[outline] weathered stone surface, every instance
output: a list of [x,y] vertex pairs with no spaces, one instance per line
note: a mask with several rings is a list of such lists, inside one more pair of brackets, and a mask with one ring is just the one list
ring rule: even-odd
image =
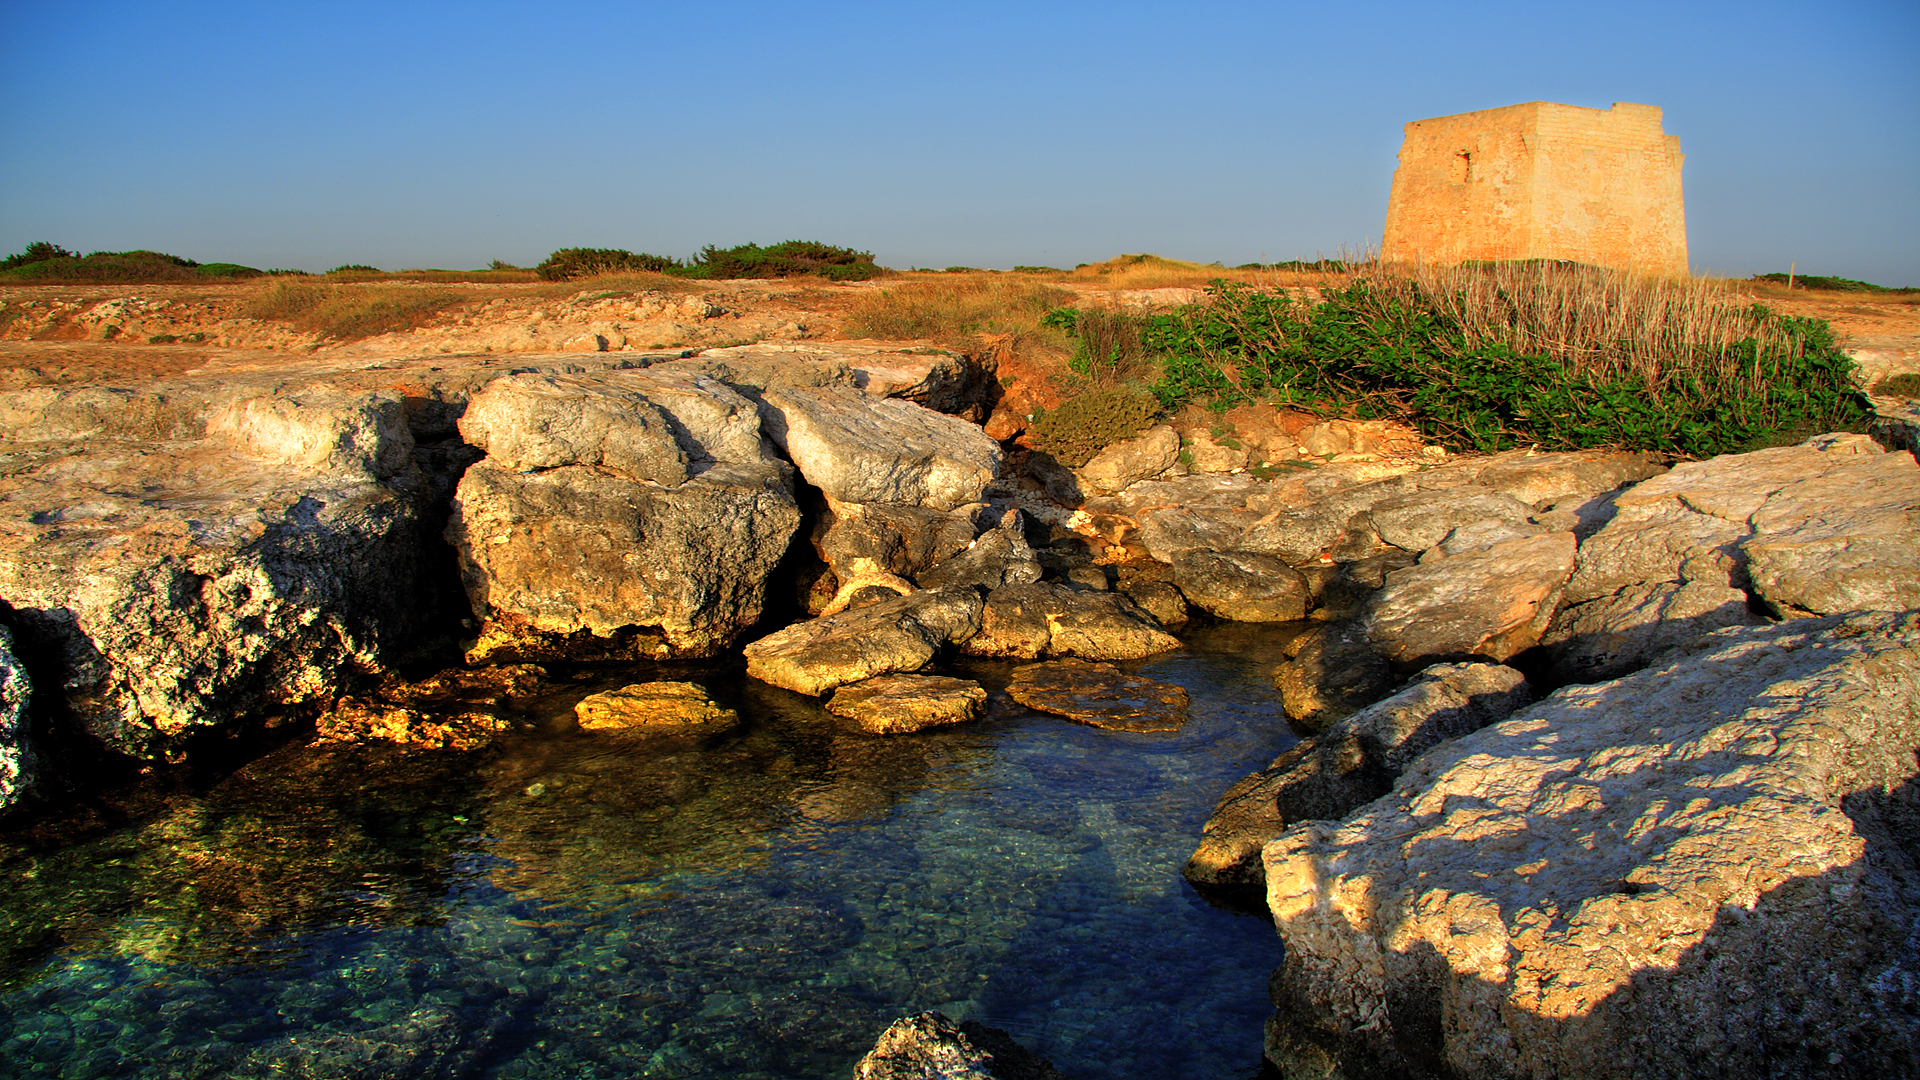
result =
[[632,684],[613,690],[589,695],[575,704],[574,711],[579,728],[584,731],[619,731],[651,734],[722,730],[739,725],[737,711],[715,704],[702,686],[682,681],[657,681]]
[[964,641],[980,629],[983,601],[975,590],[963,586],[918,592],[827,617],[794,624],[745,646],[748,675],[777,686],[816,697],[841,685],[885,674],[918,671],[945,645]]
[[1189,621],[1189,610],[1185,597],[1176,586],[1169,582],[1157,581],[1137,581],[1124,586],[1121,591],[1138,606],[1149,614],[1164,628],[1170,631],[1178,630]]
[[1311,564],[1299,567],[1311,590],[1310,614],[1315,620],[1336,621],[1348,620],[1362,614],[1373,593],[1383,586],[1388,574],[1415,564],[1419,560],[1414,553],[1389,548],[1377,554],[1352,561],[1330,564]]
[[879,571],[910,579],[967,549],[981,531],[976,507],[967,507],[951,512],[904,504],[829,504],[811,538],[817,554],[842,577]]
[[1608,596],[1628,586],[1649,582],[1696,582],[1754,591],[1785,614],[1822,614],[1859,609],[1897,610],[1920,604],[1920,546],[1909,541],[1920,529],[1920,465],[1908,454],[1885,454],[1865,436],[1833,435],[1802,444],[1684,464],[1616,496],[1612,521],[1581,545],[1580,562],[1566,593],[1575,602]]
[[1708,632],[1730,626],[1762,625],[1767,621],[1752,613],[1745,592],[1705,582],[1653,582],[1629,586],[1614,595],[1561,609],[1542,638],[1559,678],[1577,682],[1597,682],[1622,676],[1646,665],[1657,657]]
[[943,413],[963,414],[979,409],[993,380],[993,363],[937,349],[878,346],[839,342],[764,342],[751,345],[707,349],[688,359],[665,366],[691,366],[736,386],[757,390],[773,387],[839,387],[856,389],[873,398],[900,398]]
[[764,428],[798,468],[805,479],[835,501],[845,503],[906,503],[946,511],[979,500],[998,472],[1002,456],[999,446],[974,424],[900,400],[873,400],[856,390],[769,388],[762,392]]
[[397,394],[291,393],[312,411],[290,417],[268,406],[237,408],[223,436],[150,439],[152,418],[93,412],[94,433],[80,443],[27,444],[28,431],[10,431],[0,489],[0,596],[11,606],[19,647],[45,665],[40,692],[59,692],[69,713],[107,746],[137,756],[163,756],[196,728],[245,725],[272,708],[328,699],[342,670],[378,671],[418,633],[424,498]]
[[1296,637],[1287,647],[1289,659],[1277,669],[1273,685],[1280,691],[1284,710],[1302,729],[1315,731],[1376,701],[1391,691],[1396,683],[1390,664],[1368,641],[1363,625],[1350,620],[1317,626]]
[[1317,559],[1339,544],[1347,530],[1348,518],[1337,505],[1263,512],[1251,509],[1173,506],[1146,510],[1140,514],[1140,540],[1156,560],[1171,563],[1181,554],[1193,550],[1240,551],[1273,556],[1295,565]]
[[957,1024],[939,1012],[928,1012],[896,1020],[879,1038],[874,1047],[855,1067],[855,1080],[1065,1080],[1052,1065],[1019,1045],[1005,1031],[972,1021]]
[[598,467],[619,476],[673,487],[688,478],[687,459],[665,413],[629,380],[528,373],[497,378],[472,396],[458,426],[465,440],[485,451],[493,467],[518,473],[572,465]]
[[1388,792],[1394,780],[1418,754],[1504,718],[1533,699],[1523,676],[1515,668],[1486,664],[1440,664],[1425,669],[1407,687],[1296,744],[1265,768],[1239,781],[1225,793],[1204,827],[1202,842],[1183,870],[1188,880],[1210,884],[1262,884],[1261,848],[1296,821],[1340,818]]
[[1471,469],[1476,483],[1535,507],[1575,500],[1583,502],[1627,484],[1639,482],[1664,472],[1666,467],[1657,455],[1648,453],[1588,450],[1548,453],[1513,451],[1464,465]]
[[1181,643],[1123,594],[1083,590],[1048,582],[1035,582],[997,588],[987,597],[978,633],[963,645],[963,651],[973,655],[1025,659],[1066,656],[1097,660],[1137,659],[1178,648]]
[[1019,509],[1008,509],[996,526],[972,540],[965,549],[920,574],[915,580],[923,588],[936,588],[951,585],[970,585],[991,590],[1039,581],[1043,570],[1026,540]]
[[1475,551],[1422,563],[1390,574],[1365,615],[1366,635],[1387,659],[1404,666],[1476,656],[1502,661],[1532,646],[1546,628],[1574,564],[1576,544],[1571,532],[1510,539]]
[[1080,722],[1107,729],[1144,732],[1177,730],[1188,718],[1189,697],[1183,688],[1124,673],[1110,664],[1077,659],[1047,661],[1021,667],[1014,672],[1007,691],[1011,699],[1036,710],[1057,714]]
[[0,811],[18,802],[32,786],[36,764],[36,756],[29,740],[28,714],[31,692],[31,683],[27,673],[13,653],[14,641],[11,630],[0,624]]
[[629,626],[658,628],[673,655],[709,656],[727,648],[762,616],[767,578],[786,551],[800,521],[785,465],[720,463],[677,487],[662,487],[616,476],[595,467],[572,465],[524,474],[488,460],[473,465],[461,480],[447,537],[459,554],[468,595],[476,613],[511,632],[488,638],[506,645],[527,635],[589,632],[603,638]]
[[986,713],[987,692],[977,681],[941,676],[906,675],[884,675],[839,687],[825,706],[831,712],[857,721],[862,729],[873,734],[899,734],[979,719]]
[[1193,428],[1188,433],[1186,450],[1190,468],[1194,473],[1203,474],[1231,473],[1246,467],[1249,461],[1249,454],[1245,446],[1225,444],[1215,440],[1210,431],[1204,428]]
[[1179,436],[1171,426],[1157,425],[1140,435],[1108,446],[1075,471],[1083,491],[1102,494],[1116,493],[1139,481],[1158,476],[1177,462],[1180,449]]
[[1222,619],[1250,622],[1283,622],[1304,619],[1311,593],[1304,576],[1278,557],[1251,552],[1192,550],[1179,554],[1173,561],[1175,583],[1191,603]]
[[1436,546],[1456,528],[1490,520],[1526,524],[1531,514],[1531,507],[1510,496],[1495,492],[1460,493],[1446,490],[1421,490],[1387,499],[1371,508],[1369,514],[1372,525],[1382,540],[1401,549],[1418,552]]
[[1920,904],[1914,748],[1920,745],[1920,615],[1874,613],[1717,632],[1695,653],[1607,684],[1566,688],[1508,720],[1430,751],[1403,773],[1390,793],[1344,823],[1310,822],[1290,829],[1264,848],[1268,903],[1285,944],[1266,1052],[1288,1074],[1451,1073],[1470,1076],[1656,1076],[1913,1075],[1920,1065],[1920,1025],[1914,1005],[1920,970],[1910,943]]

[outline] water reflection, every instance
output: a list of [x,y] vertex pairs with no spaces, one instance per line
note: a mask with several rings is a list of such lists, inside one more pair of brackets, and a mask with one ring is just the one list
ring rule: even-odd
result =
[[[81,845],[9,860],[4,940],[13,960],[0,1015],[0,1068],[12,1075],[646,1076],[810,1077],[842,1075],[895,1015],[930,1007],[1006,1027],[1074,1076],[1249,1075],[1257,1068],[1265,979],[1279,952],[1269,926],[1210,908],[1183,885],[1178,868],[1218,792],[1289,743],[1267,676],[1280,657],[1272,636],[1231,627],[1133,669],[1190,689],[1194,719],[1176,734],[1106,732],[1001,704],[988,722],[900,738],[861,735],[808,699],[750,682],[725,665],[566,671],[540,718],[548,730],[488,756],[288,748],[142,824]],[[570,734],[563,719],[579,695],[668,672],[704,684],[748,720],[740,730],[702,739]],[[965,674],[1003,686],[1007,668],[985,662]]]

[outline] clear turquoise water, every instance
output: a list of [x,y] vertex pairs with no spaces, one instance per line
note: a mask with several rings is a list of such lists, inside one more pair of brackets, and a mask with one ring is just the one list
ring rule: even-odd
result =
[[[87,842],[9,858],[0,869],[0,1074],[17,1077],[842,1077],[894,1017],[929,1008],[1003,1027],[1076,1079],[1258,1076],[1266,981],[1280,948],[1266,921],[1208,905],[1178,875],[1209,809],[1225,787],[1293,742],[1268,681],[1282,638],[1263,627],[1225,627],[1193,634],[1187,650],[1128,667],[1190,690],[1194,718],[1179,733],[1113,733],[1026,711],[999,698],[989,721],[910,737],[874,738],[849,731],[810,700],[754,684],[733,667],[588,670],[547,705],[559,717],[579,694],[643,677],[691,677],[739,705],[750,721],[740,732],[703,742],[557,734],[519,739],[496,756],[289,747]],[[1007,667],[969,668],[993,686]]]

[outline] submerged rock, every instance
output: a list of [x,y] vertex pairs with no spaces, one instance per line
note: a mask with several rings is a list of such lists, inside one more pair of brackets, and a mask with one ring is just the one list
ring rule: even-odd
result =
[[703,687],[685,681],[658,681],[630,684],[618,689],[589,695],[575,704],[574,710],[579,728],[584,731],[615,731],[649,733],[669,733],[719,730],[738,726],[740,719],[737,711],[714,703]]
[[1342,817],[1387,792],[1398,775],[1421,752],[1502,719],[1533,699],[1523,676],[1513,668],[1489,664],[1443,664],[1426,668],[1408,687],[1336,723],[1320,734],[1301,741],[1263,769],[1239,781],[1224,794],[1205,825],[1201,844],[1184,868],[1187,879],[1206,884],[1261,884],[1261,847],[1297,821]]
[[862,729],[873,734],[909,733],[931,727],[977,720],[985,714],[987,692],[976,681],[942,676],[888,675],[840,686],[826,705],[828,711],[857,721]]
[[956,1023],[939,1012],[927,1012],[897,1020],[880,1036],[872,1050],[855,1066],[855,1080],[1065,1080],[1051,1064],[1023,1048],[1002,1030],[972,1021]]
[[1346,822],[1313,821],[1293,827],[1264,847],[1268,905],[1285,944],[1266,1054],[1288,1074],[1659,1076],[1911,1075],[1920,1070],[1919,971],[1911,941],[1920,913],[1915,747],[1920,745],[1920,615],[1863,614],[1717,632],[1666,665],[1597,686],[1570,687],[1502,722],[1429,751],[1402,774],[1389,793]]
[[31,683],[25,669],[13,654],[14,642],[12,634],[4,625],[0,625],[0,811],[14,805],[26,794],[32,783],[35,769],[35,754],[29,742],[28,709],[31,692]]
[[468,750],[481,748],[513,728],[517,719],[510,702],[533,695],[543,682],[547,673],[538,665],[522,664],[447,670],[413,684],[390,677],[372,695],[343,698],[316,720],[316,739],[323,743],[389,742],[425,748]]
[[1154,619],[1123,594],[1082,590],[1046,581],[995,588],[985,601],[979,632],[964,643],[963,650],[972,655],[1026,659],[1067,656],[1098,660],[1135,659],[1180,648],[1180,641],[1160,628]]
[[745,646],[748,675],[795,692],[818,696],[841,685],[889,673],[917,671],[931,661],[943,646],[970,638],[980,628],[983,603],[978,593],[967,586],[915,592],[834,615],[791,625]]
[[1023,666],[1015,671],[1007,691],[1012,699],[1035,710],[1057,714],[1093,726],[1117,730],[1144,732],[1177,730],[1188,718],[1189,697],[1183,688],[1124,673],[1110,664],[1080,660],[1056,660]]
[[1348,621],[1313,627],[1287,643],[1288,660],[1275,672],[1274,685],[1280,692],[1285,713],[1305,730],[1316,731],[1384,697],[1397,683],[1388,661],[1372,646],[1359,622]]

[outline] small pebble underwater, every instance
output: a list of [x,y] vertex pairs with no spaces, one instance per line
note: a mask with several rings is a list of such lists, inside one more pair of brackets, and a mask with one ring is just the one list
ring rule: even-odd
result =
[[[743,714],[742,729],[703,740],[567,734],[517,737],[493,754],[289,745],[197,790],[172,794],[154,813],[65,846],[7,853],[0,880],[0,1076],[25,1077],[843,1078],[892,1019],[928,1008],[1001,1027],[1074,1079],[1258,1077],[1267,980],[1281,947],[1268,921],[1207,903],[1179,875],[1219,794],[1294,742],[1269,679],[1286,639],[1280,628],[1235,624],[1194,630],[1184,650],[1122,667],[1190,691],[1192,720],[1173,733],[1109,732],[1026,710],[999,695],[987,721],[905,736],[864,736],[808,699],[751,682],[735,664],[582,668],[549,706],[559,716],[582,694],[644,678],[693,678]],[[1003,687],[1010,665],[971,664],[958,672]]]

